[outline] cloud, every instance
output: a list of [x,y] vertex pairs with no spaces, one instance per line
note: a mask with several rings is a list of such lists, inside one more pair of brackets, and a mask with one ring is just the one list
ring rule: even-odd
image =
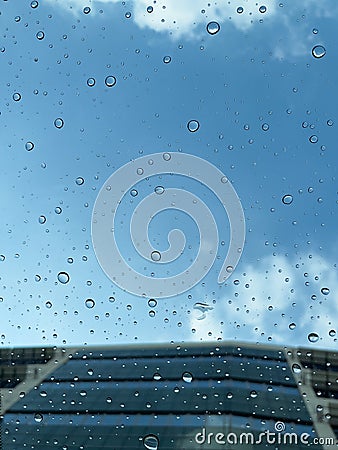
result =
[[[131,4],[131,17],[140,28],[148,28],[161,33],[168,33],[175,39],[182,37],[194,37],[203,25],[204,29],[210,21],[217,21],[220,25],[227,20],[240,30],[246,30],[261,19],[274,15],[276,11],[276,1],[268,0],[264,3],[265,9],[259,9],[261,5],[255,0],[237,0],[225,3],[220,6],[216,3],[211,3],[206,0],[170,0],[170,2],[159,0],[155,3],[150,0],[134,0]],[[55,6],[61,7],[70,12],[77,14],[83,13],[83,8],[87,6],[91,7],[93,16],[104,4],[108,4],[121,3],[117,0],[46,0],[51,4]],[[153,7],[150,13],[148,7]]]
[[[284,256],[270,256],[263,259],[256,265],[246,265],[243,276],[238,275],[238,282],[234,282],[236,275],[232,276],[232,283],[223,289],[228,293],[214,305],[214,309],[206,312],[205,319],[200,320],[198,315],[194,314],[190,316],[190,328],[195,330],[192,338],[197,341],[217,338],[256,342],[270,342],[277,345],[287,345],[312,346],[328,348],[336,348],[337,344],[338,332],[336,328],[338,321],[338,304],[337,300],[338,284],[338,276],[333,262],[328,261],[318,254],[313,254],[311,258],[307,255],[301,255],[294,259]],[[315,343],[311,343],[308,339],[309,333],[316,333],[320,339]],[[330,329],[337,331],[335,336],[329,336]],[[329,288],[329,294],[322,288]],[[295,328],[289,326],[294,323]]]

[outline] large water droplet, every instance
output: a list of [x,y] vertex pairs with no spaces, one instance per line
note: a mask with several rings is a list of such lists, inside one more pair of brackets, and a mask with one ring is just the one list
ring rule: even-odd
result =
[[39,31],[36,33],[36,37],[39,41],[40,40],[44,39],[45,35],[43,31]]
[[54,124],[56,128],[60,129],[64,126],[64,122],[62,118],[57,118],[56,120],[55,118]]
[[77,185],[83,185],[84,183],[84,178],[82,177],[77,177],[75,181]]
[[308,335],[308,340],[312,343],[314,343],[318,341],[319,339],[319,335],[317,333],[313,332]]
[[96,82],[95,78],[91,78],[93,77],[87,79],[87,84],[89,87],[93,87],[94,86]]
[[16,101],[20,101],[21,99],[21,94],[16,92],[16,93],[13,94],[13,100]]
[[214,35],[219,32],[220,28],[220,26],[218,22],[212,21],[207,24],[207,32],[212,35]]
[[166,64],[167,64],[171,62],[171,57],[170,56],[166,56],[163,58],[163,62]]
[[293,196],[289,194],[287,194],[283,196],[282,201],[284,204],[288,205],[292,203],[293,201]]
[[89,14],[91,10],[91,8],[87,6],[88,7],[84,7],[83,9],[83,13],[85,14]]
[[309,141],[312,143],[317,143],[318,141],[318,136],[316,135],[312,135],[309,137]]
[[296,374],[300,374],[301,372],[301,366],[299,364],[295,363],[292,366],[292,371]]
[[29,151],[33,150],[34,146],[34,143],[29,141],[27,143],[26,141],[25,148],[28,152]]
[[92,309],[95,305],[95,301],[92,299],[88,298],[87,300],[86,298],[85,305],[86,307],[90,309]]
[[152,260],[158,262],[156,261],[160,261],[161,257],[161,253],[157,251],[153,251],[151,254],[151,258]]
[[188,130],[191,132],[195,132],[199,129],[199,125],[200,126],[198,121],[196,120],[190,120],[187,125]]
[[34,416],[34,420],[38,423],[41,423],[43,421],[43,417],[42,414],[38,413],[37,412]]
[[107,76],[105,79],[105,83],[107,87],[113,87],[116,83],[116,78],[113,76]]
[[143,443],[144,447],[149,450],[156,450],[158,449],[159,441],[157,437],[157,436],[150,434],[145,437],[144,436]]
[[188,382],[186,383],[191,383],[193,379],[193,377],[191,373],[189,372],[184,372],[182,376],[183,381]]
[[46,219],[47,220],[45,216],[44,215],[40,215],[38,220],[40,224],[42,224],[46,223]]
[[164,189],[165,190],[163,186],[156,186],[154,190],[156,194],[160,195],[164,193]]
[[59,272],[57,276],[58,281],[63,284],[67,284],[70,280],[70,277],[68,273],[66,272]]
[[157,302],[156,299],[149,299],[148,302],[148,306],[152,308],[156,307],[157,306]]
[[259,7],[259,12],[261,13],[265,13],[267,11],[267,7],[264,5],[263,5]]
[[153,379],[156,381],[158,381],[162,379],[162,377],[159,373],[155,373],[153,376]]
[[324,295],[328,295],[330,293],[330,289],[326,287],[322,287],[324,288],[321,288],[321,293]]
[[322,45],[318,45],[313,47],[312,52],[313,57],[317,58],[318,59],[323,57],[326,53],[326,49]]

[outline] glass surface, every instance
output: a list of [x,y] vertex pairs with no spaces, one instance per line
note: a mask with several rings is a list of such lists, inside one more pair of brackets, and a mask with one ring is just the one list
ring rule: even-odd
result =
[[242,341],[337,349],[338,304],[337,299],[337,124],[336,41],[338,5],[334,0],[310,1],[233,1],[222,4],[199,1],[54,1],[1,2],[1,136],[2,174],[0,179],[1,199],[1,342],[2,346],[99,345],[105,344],[236,339]]

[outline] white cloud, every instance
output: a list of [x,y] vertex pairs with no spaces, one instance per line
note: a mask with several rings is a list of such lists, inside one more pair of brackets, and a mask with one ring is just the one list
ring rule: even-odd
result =
[[[228,293],[223,299],[218,301],[213,310],[206,313],[206,318],[199,321],[195,314],[190,317],[190,328],[196,330],[193,336],[194,340],[214,339],[218,337],[225,339],[236,339],[240,341],[263,342],[270,342],[277,345],[289,345],[312,346],[330,348],[337,348],[338,333],[335,337],[329,336],[329,331],[335,329],[337,334],[338,314],[338,304],[337,300],[338,284],[338,276],[333,264],[316,253],[310,259],[308,255],[303,255],[295,259],[284,256],[272,256],[262,259],[256,266],[248,265],[245,269],[245,276],[238,276],[241,282],[237,285],[232,284],[236,277],[235,273],[228,287],[224,289]],[[307,338],[312,331],[319,335],[318,343],[310,343]],[[326,296],[321,292],[321,288],[330,288],[330,293]],[[292,330],[288,327],[292,323],[296,323],[296,328]]]

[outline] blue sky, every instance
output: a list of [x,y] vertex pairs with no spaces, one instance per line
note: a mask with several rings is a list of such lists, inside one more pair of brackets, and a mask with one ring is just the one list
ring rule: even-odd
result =
[[[2,158],[1,201],[2,214],[0,251],[1,305],[1,344],[6,346],[60,344],[74,345],[181,340],[222,339],[337,348],[338,301],[337,294],[337,158],[335,149],[337,133],[336,79],[337,48],[333,37],[337,24],[337,6],[334,0],[287,2],[236,1],[222,7],[202,1],[165,2],[53,1],[34,3],[3,2],[0,16],[6,28],[0,41]],[[96,197],[110,174],[131,160],[158,152],[185,152],[208,160],[227,176],[241,199],[246,221],[246,241],[239,264],[225,284],[219,285],[216,278],[226,251],[219,246],[220,257],[205,278],[188,292],[166,299],[158,299],[155,309],[148,306],[148,299],[126,293],[105,276],[95,256],[91,239],[91,217]],[[164,245],[172,221],[177,220],[186,234],[188,247],[179,265],[168,269],[171,274],[182,268],[198,245],[197,229],[186,216],[167,215],[150,229],[158,246]],[[222,235],[228,236],[228,223],[214,197],[187,179],[178,179],[179,185],[208,201]],[[120,213],[122,218],[160,181],[173,188],[175,180],[172,176],[138,186],[138,200],[126,195]],[[218,21],[221,30],[212,36],[205,28],[210,21]],[[318,44],[327,50],[323,58],[314,58],[311,50]],[[197,132],[189,132],[186,124],[193,119],[201,124]],[[63,285],[57,278],[59,272],[68,272],[71,281]],[[116,84],[110,88],[104,83],[107,76],[115,76]],[[128,234],[119,243],[129,253]],[[318,333],[318,342],[309,343],[308,334]],[[205,313],[193,305],[199,302],[208,304]],[[84,306],[88,297],[96,301],[93,309]],[[292,194],[293,203],[285,205],[281,198]],[[61,117],[65,124],[56,129],[54,121]],[[31,151],[25,150],[27,141],[35,144]],[[96,79],[94,86],[87,86],[90,78]],[[83,184],[76,184],[77,177],[85,179]],[[84,6],[92,9],[87,15],[83,11]],[[38,223],[42,214],[47,222]],[[330,288],[326,296],[321,289]]]

